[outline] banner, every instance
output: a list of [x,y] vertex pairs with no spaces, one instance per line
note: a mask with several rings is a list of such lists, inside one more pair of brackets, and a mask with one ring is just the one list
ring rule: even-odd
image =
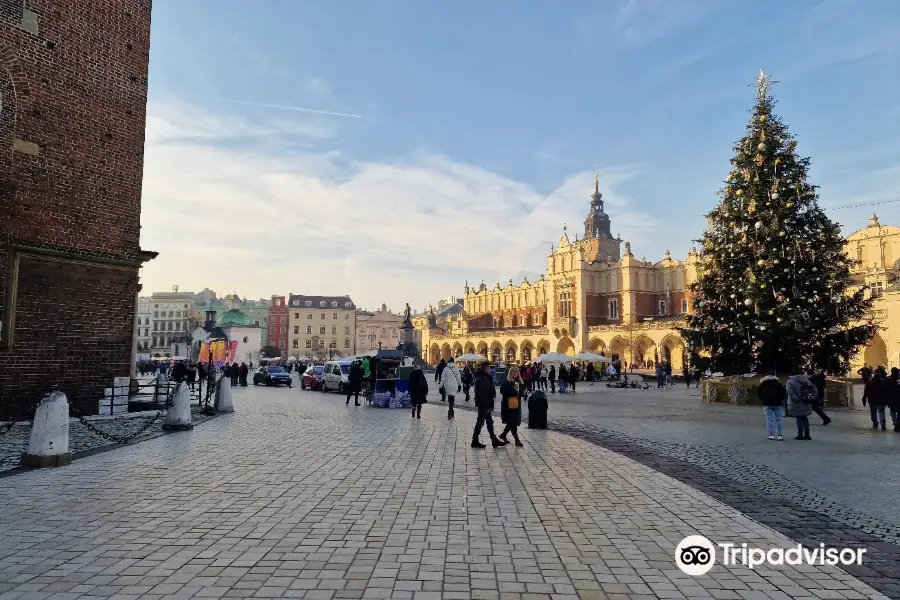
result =
[[210,353],[212,353],[212,361],[218,368],[225,364],[234,362],[235,357],[238,345],[238,341],[227,342],[223,340],[215,340],[210,342],[203,342],[200,349],[199,362],[206,365],[210,359]]

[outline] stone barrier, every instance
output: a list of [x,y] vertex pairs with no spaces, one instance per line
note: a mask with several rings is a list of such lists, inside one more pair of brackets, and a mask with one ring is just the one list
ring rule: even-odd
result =
[[44,397],[36,409],[31,432],[28,451],[21,455],[21,466],[39,468],[65,466],[71,463],[72,458],[69,448],[69,405],[66,395],[59,391],[54,391]]
[[190,407],[190,392],[188,384],[182,381],[177,383],[174,391],[172,404],[167,410],[163,429],[185,431],[193,429],[191,412]]
[[[716,378],[704,378],[701,387],[702,402],[758,406],[760,405],[757,393],[758,386],[762,376],[745,377],[741,376],[731,376]],[[825,408],[855,408],[855,402],[852,382],[846,379],[838,378],[826,378]],[[786,385],[787,377],[779,377],[782,383]]]
[[216,388],[216,394],[217,408],[218,412],[224,412],[228,413],[233,412],[233,405],[232,392],[230,384],[225,384],[225,378],[221,378]]

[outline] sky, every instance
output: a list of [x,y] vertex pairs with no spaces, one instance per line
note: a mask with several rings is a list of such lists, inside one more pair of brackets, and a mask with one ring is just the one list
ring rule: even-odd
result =
[[778,112],[799,141],[798,153],[812,158],[811,182],[820,186],[820,201],[847,234],[865,226],[874,211],[883,224],[900,225],[900,203],[872,204],[900,199],[900,3],[895,0],[604,0],[380,1],[318,0],[157,0],[153,5],[141,247],[161,253],[142,270],[143,292],[209,289],[254,298],[291,294],[349,295],[359,307],[424,308],[450,295],[462,297],[464,284],[533,281],[546,269],[547,254],[564,232],[582,234],[596,170],[614,233],[629,241],[637,258],[684,257],[700,237],[754,100],[754,81],[762,67],[773,77]]

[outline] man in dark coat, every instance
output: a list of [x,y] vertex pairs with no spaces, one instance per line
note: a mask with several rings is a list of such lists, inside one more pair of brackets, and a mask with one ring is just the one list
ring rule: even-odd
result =
[[486,446],[480,442],[479,437],[482,427],[486,424],[494,448],[505,445],[496,435],[493,424],[492,413],[496,392],[496,388],[489,372],[489,362],[483,362],[476,373],[474,386],[475,406],[479,410],[471,444],[472,448],[485,448]]
[[421,405],[427,402],[428,385],[424,374],[418,365],[414,365],[413,370],[410,374],[409,381],[409,391],[412,408],[412,418],[421,418]]
[[249,370],[246,364],[242,362],[239,368],[238,375],[239,373],[240,385],[243,387],[247,387],[248,383],[247,382],[247,378]]
[[473,379],[474,379],[472,370],[470,366],[466,365],[462,373],[462,381],[463,389],[465,396],[465,401],[468,402],[470,401],[470,395],[469,390],[473,383]]
[[819,372],[811,375],[809,377],[810,382],[817,388],[817,397],[816,401],[813,405],[813,410],[823,421],[823,426],[827,425],[831,422],[831,418],[824,412],[824,408],[826,387],[826,378],[824,372],[820,370]]
[[864,407],[868,401],[873,430],[880,427],[882,431],[886,431],[886,418],[885,411],[888,404],[890,393],[889,385],[884,368],[880,366],[875,370],[874,374],[865,387],[862,402]]
[[348,377],[348,381],[346,401],[346,405],[349,405],[351,395],[355,395],[355,406],[359,406],[359,394],[362,388],[363,373],[361,365],[359,361],[354,361],[349,368]]

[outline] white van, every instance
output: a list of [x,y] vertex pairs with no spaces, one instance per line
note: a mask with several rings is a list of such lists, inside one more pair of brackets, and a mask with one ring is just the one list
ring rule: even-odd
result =
[[345,394],[349,382],[348,378],[350,365],[352,365],[352,361],[346,360],[326,361],[323,372],[322,391],[327,392],[332,390],[336,390],[340,393]]

